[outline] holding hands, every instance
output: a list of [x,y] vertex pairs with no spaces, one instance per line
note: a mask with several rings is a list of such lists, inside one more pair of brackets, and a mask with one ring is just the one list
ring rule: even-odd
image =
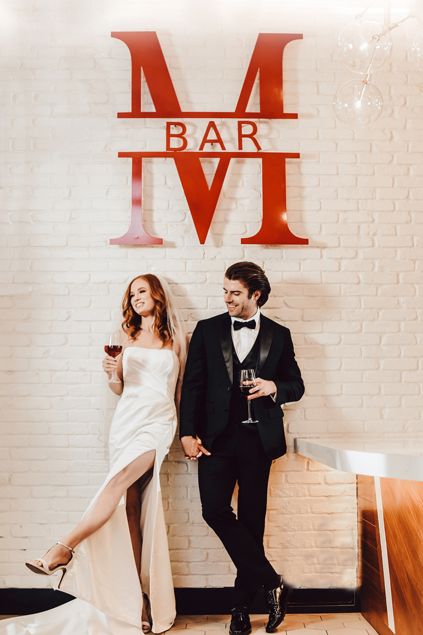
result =
[[191,436],[183,436],[181,440],[184,452],[186,458],[190,460],[196,460],[200,458],[204,454],[210,456],[211,453],[202,445],[202,441],[197,437],[195,438]]

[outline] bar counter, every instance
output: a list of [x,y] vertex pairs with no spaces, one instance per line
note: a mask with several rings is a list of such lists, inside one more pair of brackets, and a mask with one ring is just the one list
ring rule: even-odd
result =
[[357,477],[357,497],[359,541],[359,578],[361,609],[363,614],[380,635],[422,635],[423,628],[423,439],[389,440],[370,438],[296,438],[294,447],[296,453],[334,469],[355,473]]
[[418,481],[423,482],[423,439],[417,440],[388,440],[372,438],[367,439],[349,438],[342,439],[336,438],[296,438],[294,447],[296,453],[338,470],[368,476]]

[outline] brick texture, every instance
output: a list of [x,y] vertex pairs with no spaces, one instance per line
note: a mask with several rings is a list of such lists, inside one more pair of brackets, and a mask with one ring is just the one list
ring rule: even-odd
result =
[[[170,280],[191,331],[198,320],[223,311],[221,280],[227,265],[245,258],[264,266],[274,288],[264,314],[290,327],[307,389],[302,402],[286,407],[286,426],[291,450],[294,436],[421,435],[423,328],[421,290],[423,227],[421,76],[411,58],[410,45],[419,25],[410,21],[392,32],[394,47],[390,61],[373,79],[385,97],[383,116],[369,129],[353,129],[336,121],[331,101],[340,84],[354,77],[336,57],[337,34],[364,6],[359,1],[329,2],[270,0],[158,0],[154,2],[97,0],[3,0],[0,19],[1,209],[0,383],[2,416],[0,458],[0,586],[44,586],[47,581],[26,571],[22,560],[39,555],[76,523],[108,470],[103,441],[104,381],[101,364],[104,336],[119,317],[119,303],[127,281],[139,272],[160,272]],[[183,110],[234,109],[258,32],[301,32],[305,39],[289,44],[284,57],[285,110],[299,113],[298,120],[260,120],[257,138],[264,149],[301,153],[301,158],[287,163],[287,202],[290,227],[296,235],[309,238],[309,246],[242,246],[239,238],[254,235],[261,225],[261,166],[258,160],[232,161],[205,246],[200,246],[173,161],[149,160],[144,175],[145,225],[150,234],[164,237],[164,246],[140,247],[109,246],[108,241],[127,232],[130,217],[131,165],[118,151],[165,150],[165,120],[117,120],[116,113],[130,108],[130,62],[127,48],[109,33],[120,30],[156,30]],[[305,587],[354,586],[356,582],[356,511],[354,475],[330,471],[291,453],[274,463],[270,481],[266,549],[277,569],[295,584]],[[162,484],[176,587],[225,586],[233,583],[234,569],[218,540],[201,518],[195,464],[185,462],[177,441],[163,467]],[[188,120],[189,149],[198,149],[208,120]],[[236,121],[215,119],[228,149],[236,148]],[[216,163],[207,159],[204,169],[210,180]],[[382,21],[382,9],[373,9],[368,15]],[[394,9],[393,19],[404,17],[406,9]]]

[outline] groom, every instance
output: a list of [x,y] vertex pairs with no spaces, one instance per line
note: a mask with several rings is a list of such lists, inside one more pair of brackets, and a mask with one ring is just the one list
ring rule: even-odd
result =
[[[217,534],[236,567],[235,599],[230,628],[231,635],[248,635],[251,631],[248,607],[259,587],[264,587],[269,616],[266,631],[272,633],[284,619],[290,588],[285,584],[266,558],[263,545],[269,473],[272,461],[286,453],[281,404],[299,400],[305,391],[297,363],[289,330],[261,314],[260,309],[266,302],[271,288],[264,271],[252,262],[240,262],[229,267],[224,278],[224,298],[228,311],[198,323],[192,336],[183,383],[180,416],[180,434],[185,456],[193,461],[199,459],[199,485],[204,519]],[[246,399],[240,390],[241,370],[254,369],[256,377]],[[233,511],[230,501],[237,481],[239,487],[237,517]],[[254,423],[247,423],[247,399],[251,401]]]

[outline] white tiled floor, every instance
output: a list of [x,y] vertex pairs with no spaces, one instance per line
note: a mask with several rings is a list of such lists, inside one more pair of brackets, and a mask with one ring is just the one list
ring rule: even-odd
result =
[[[277,631],[277,635],[378,635],[360,613],[346,613],[344,614],[308,614],[288,615]],[[194,616],[177,616],[174,627],[166,633],[170,635],[182,634],[187,635],[229,635],[229,615]],[[251,615],[252,635],[265,635],[266,615]],[[0,616],[1,620],[13,616]]]
[[[277,635],[378,635],[371,625],[358,613],[341,613],[339,614],[311,614],[287,615],[284,621],[277,630]],[[215,615],[211,616],[178,616],[173,628],[169,631],[169,635],[185,634],[200,635],[228,635],[229,621],[229,615]],[[265,635],[264,627],[267,620],[265,615],[251,615],[252,635]]]

